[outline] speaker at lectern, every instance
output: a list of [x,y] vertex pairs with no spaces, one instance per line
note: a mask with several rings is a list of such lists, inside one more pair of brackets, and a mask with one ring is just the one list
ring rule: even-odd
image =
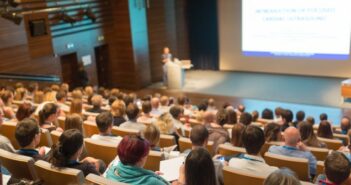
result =
[[168,89],[181,89],[184,87],[185,83],[185,71],[186,69],[190,69],[192,66],[191,61],[189,60],[180,60],[176,59],[172,62],[168,62],[167,65]]

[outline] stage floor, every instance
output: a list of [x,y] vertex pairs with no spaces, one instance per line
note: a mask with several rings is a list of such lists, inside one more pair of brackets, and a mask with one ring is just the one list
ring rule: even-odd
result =
[[[323,112],[327,113],[335,125],[346,110],[344,104],[341,104],[340,87],[341,81],[346,80],[343,78],[316,77],[273,74],[245,72],[210,71],[202,70],[191,70],[186,72],[185,86],[180,90],[170,90],[174,92],[197,93],[207,95],[213,95],[226,96],[240,98],[242,103],[246,105],[248,111],[256,110],[260,111],[267,107],[273,109],[278,106],[291,109],[295,112],[299,110],[304,110],[307,114],[315,117],[317,122],[319,114]],[[155,83],[148,87],[150,89],[165,89],[161,83]]]

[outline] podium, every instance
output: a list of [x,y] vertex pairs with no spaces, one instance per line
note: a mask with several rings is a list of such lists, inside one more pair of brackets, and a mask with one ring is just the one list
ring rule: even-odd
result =
[[184,60],[182,61],[176,60],[173,62],[169,62],[165,65],[167,65],[167,73],[168,85],[168,89],[181,89],[184,87],[185,83],[185,71],[186,69],[190,69],[192,66],[190,60]]

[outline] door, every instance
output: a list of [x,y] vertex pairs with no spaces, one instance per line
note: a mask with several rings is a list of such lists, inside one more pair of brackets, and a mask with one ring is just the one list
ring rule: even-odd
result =
[[103,45],[95,48],[95,52],[97,71],[98,79],[98,83],[100,87],[107,87],[109,86],[108,81],[108,72],[109,54],[109,49],[108,45]]
[[62,80],[64,83],[68,83],[71,89],[71,90],[76,87],[76,81],[77,77],[76,76],[78,69],[78,64],[77,53],[73,53],[69,54],[60,56],[61,65],[62,73]]

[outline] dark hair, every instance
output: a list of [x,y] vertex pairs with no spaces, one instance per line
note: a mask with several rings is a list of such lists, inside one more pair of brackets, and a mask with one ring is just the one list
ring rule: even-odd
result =
[[62,90],[60,92],[59,90],[56,94],[56,100],[59,100],[57,101],[64,99],[62,98],[66,98],[66,92]]
[[46,119],[50,117],[52,114],[56,114],[58,109],[58,106],[56,104],[52,103],[48,103],[43,106],[42,110],[39,111],[39,124],[41,125],[45,124]]
[[123,100],[126,106],[127,106],[128,108],[129,104],[133,104],[134,102],[134,97],[130,95],[125,95],[127,96],[124,96]]
[[289,123],[292,122],[293,118],[293,114],[291,110],[287,109],[283,111],[282,114],[282,118],[285,119],[285,123]]
[[129,120],[133,120],[136,119],[139,113],[139,108],[134,103],[130,103],[127,107],[126,110],[126,114]]
[[117,153],[120,160],[124,165],[134,165],[144,157],[148,155],[150,149],[150,145],[148,141],[141,138],[141,137],[133,135],[126,135],[119,144],[117,148]]
[[152,107],[150,101],[144,101],[142,104],[142,112],[146,114],[150,113],[152,109]]
[[237,122],[237,114],[235,110],[231,109],[227,109],[226,112],[227,110],[227,123],[230,124],[236,124]]
[[341,129],[341,130],[346,131],[347,134],[347,132],[351,127],[351,125],[350,118],[346,116],[343,116],[342,120],[343,119],[347,119],[347,125],[342,124],[342,121],[340,125]]
[[308,116],[306,119],[306,122],[312,125],[314,125],[315,124],[315,120],[312,116]]
[[318,128],[317,133],[318,137],[333,139],[333,134],[331,126],[329,122],[325,120],[323,120],[320,124]]
[[191,130],[190,135],[190,139],[193,145],[198,146],[202,146],[208,138],[209,137],[209,133],[206,127],[202,125],[195,125]]
[[197,105],[199,111],[206,111],[208,106],[204,103],[201,103]]
[[348,159],[343,153],[334,151],[330,154],[329,154],[324,162],[325,169],[325,173],[327,177],[328,180],[336,184],[340,184],[345,181],[349,177],[350,173],[350,167],[351,169],[350,163]]
[[177,99],[178,106],[179,105],[181,105],[182,106],[188,103],[189,103],[189,99],[185,96],[181,95],[183,96],[179,96]]
[[33,93],[36,89],[37,91],[38,86],[39,86],[37,82],[31,82],[28,86],[28,88],[27,88],[29,92]]
[[24,102],[24,103],[20,105],[16,113],[16,117],[18,121],[20,121],[31,116],[31,115],[35,110],[35,109],[32,105],[31,103]]
[[274,118],[273,113],[274,112],[270,109],[266,108],[262,111],[262,117],[263,119],[267,119],[272,120]]
[[232,132],[231,143],[233,146],[242,147],[243,143],[242,145],[242,134],[245,128],[245,124],[244,126],[242,123],[239,123],[235,124],[232,128]]
[[246,151],[248,154],[257,155],[260,151],[262,147],[265,142],[264,133],[260,127],[254,125],[250,125],[245,128],[243,133],[242,136],[242,141],[244,148],[245,146]]
[[252,115],[250,114],[251,113],[245,112],[241,114],[239,122],[247,126],[247,125],[251,124],[252,120]]
[[15,136],[16,139],[18,143],[21,147],[25,147],[29,145],[33,140],[36,134],[39,134],[40,130],[40,129],[36,120],[32,118],[25,118],[16,125]]
[[96,123],[98,128],[100,132],[106,132],[107,129],[111,126],[112,126],[113,118],[112,114],[110,113],[112,112],[103,112],[99,114],[96,118]]
[[306,122],[300,122],[299,125],[298,125],[301,136],[301,140],[308,146],[315,146],[319,145],[319,142],[314,132],[313,126],[310,124]]
[[274,141],[279,141],[279,137],[278,133],[279,135],[281,131],[281,126],[279,124],[272,122],[270,123],[268,123],[264,128],[264,133],[265,139],[267,142]]
[[276,117],[281,116],[284,110],[282,107],[276,107],[274,111],[274,112],[276,116]]
[[74,114],[67,115],[65,120],[64,125],[65,130],[72,129],[77,129],[81,132],[83,133],[83,121],[82,117],[78,114],[76,113],[72,113]]
[[175,120],[176,119],[180,116],[180,115],[184,113],[184,109],[180,106],[174,105],[176,106],[172,106],[169,111],[169,112]]
[[219,110],[216,114],[216,121],[219,125],[223,126],[226,122],[227,124],[227,111],[224,109]]
[[110,96],[108,100],[108,104],[111,106],[112,105],[114,101],[118,99],[116,96]]
[[304,120],[305,116],[305,112],[303,111],[298,111],[296,114],[296,120],[299,122]]
[[185,163],[185,184],[188,185],[212,185],[216,184],[216,175],[214,165],[211,156],[207,150],[203,148],[200,147],[191,151],[186,158]]
[[287,168],[282,168],[273,172],[265,179],[264,184],[265,185],[301,185],[301,183],[294,172]]
[[320,121],[328,120],[328,115],[325,113],[324,113],[320,114],[319,118],[320,116]]
[[258,120],[259,116],[259,112],[256,110],[255,110],[251,113],[252,117],[252,121],[255,122]]
[[238,111],[242,113],[244,113],[246,108],[245,107],[244,105],[240,104],[238,107]]
[[59,139],[58,143],[53,145],[51,151],[52,149],[52,152],[48,160],[53,166],[58,167],[66,167],[69,163],[70,159],[83,145],[83,136],[81,132],[79,130],[75,129],[68,129],[63,132],[59,138]]

